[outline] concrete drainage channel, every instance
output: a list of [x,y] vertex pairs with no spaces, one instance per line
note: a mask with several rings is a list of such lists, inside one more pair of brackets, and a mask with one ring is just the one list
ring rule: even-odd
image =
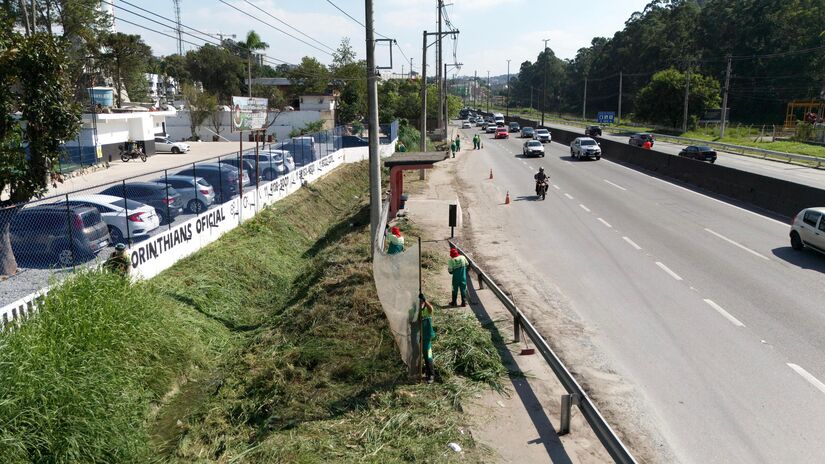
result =
[[466,252],[451,241],[454,246],[467,258],[471,268],[478,276],[479,289],[487,285],[513,317],[514,331],[514,342],[520,342],[522,332],[532,341],[537,350],[554,372],[556,376],[567,392],[561,399],[560,424],[558,434],[564,435],[570,432],[570,422],[572,406],[577,406],[599,440],[616,463],[629,464],[637,462],[630,452],[604,418],[586,393],[559,358],[529,320],[488,274],[484,272]]

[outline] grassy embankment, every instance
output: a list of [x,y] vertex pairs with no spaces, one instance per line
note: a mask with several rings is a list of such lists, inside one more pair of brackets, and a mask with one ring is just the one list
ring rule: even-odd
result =
[[[482,453],[462,431],[461,400],[485,383],[496,387],[504,372],[489,335],[472,317],[446,313],[440,320],[436,363],[444,380],[431,386],[408,383],[373,287],[369,254],[366,168],[363,164],[346,167],[295,194],[151,281],[130,285],[110,275],[87,271],[50,293],[39,315],[15,330],[0,335],[0,463],[81,462],[345,462],[446,461],[462,459],[444,447],[450,441],[460,442],[469,452],[462,460],[483,461]],[[427,267],[444,265],[427,255]]]

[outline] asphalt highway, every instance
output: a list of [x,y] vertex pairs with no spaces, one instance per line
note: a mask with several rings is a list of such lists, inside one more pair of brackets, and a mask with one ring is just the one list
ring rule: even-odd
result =
[[[488,198],[490,214],[503,214],[500,224],[521,260],[542,271],[536,286],[549,282],[563,290],[570,309],[593,331],[594,343],[610,357],[616,371],[644,397],[651,417],[658,417],[660,430],[682,463],[825,463],[825,304],[825,257],[810,251],[794,252],[788,244],[789,225],[609,161],[573,161],[567,146],[546,143],[546,158],[521,158],[522,139],[496,140],[482,133],[484,149],[473,153],[458,174],[470,181],[485,178],[489,168],[496,172],[495,183],[516,201],[501,207],[502,198]],[[532,178],[540,165],[550,172],[550,188],[546,201],[536,200]],[[477,129],[464,129],[463,134],[470,139]]]

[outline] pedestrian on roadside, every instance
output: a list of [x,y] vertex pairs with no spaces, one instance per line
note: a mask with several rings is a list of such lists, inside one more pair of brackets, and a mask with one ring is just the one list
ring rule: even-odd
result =
[[131,263],[127,249],[125,244],[121,243],[118,243],[109,258],[104,262],[103,266],[104,270],[114,273],[123,277],[128,276]]
[[473,149],[476,150],[480,149],[480,140],[481,140],[478,134],[475,134],[472,140],[473,142]]
[[457,152],[460,150],[460,136],[458,133],[455,138],[456,153]]
[[429,301],[428,302],[422,292],[419,295],[419,314],[421,322],[422,344],[422,356],[424,360],[425,373],[427,382],[431,384],[434,380],[433,356],[432,343],[436,336],[436,334],[432,323],[433,307]]
[[642,146],[643,149],[650,150],[652,149],[652,144],[650,140],[645,140],[645,141]]
[[450,247],[450,258],[448,265],[448,271],[452,276],[452,298],[449,306],[457,306],[457,302],[456,298],[459,291],[461,295],[461,306],[466,307],[467,291],[467,269],[469,265],[467,258],[460,254],[456,248]]
[[399,141],[397,145],[397,151],[400,152],[406,152],[407,150],[407,149],[404,143],[400,141]]
[[450,149],[452,156],[452,158],[455,158],[456,150],[456,145],[455,141],[452,141],[450,144]]
[[388,248],[387,253],[391,255],[399,253],[404,250],[404,238],[401,233],[399,228],[397,226],[393,226],[389,231],[387,235]]

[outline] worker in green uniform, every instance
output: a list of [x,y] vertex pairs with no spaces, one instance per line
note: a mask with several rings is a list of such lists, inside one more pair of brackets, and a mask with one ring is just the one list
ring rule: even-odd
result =
[[460,136],[458,133],[455,138],[456,151],[457,153],[460,149]]
[[455,141],[452,141],[450,144],[450,149],[452,156],[452,158],[455,158],[456,150],[456,145]]
[[475,134],[472,140],[473,142],[473,146],[474,150],[476,150],[480,149],[480,144],[481,140],[478,134]]
[[459,290],[461,294],[461,307],[466,306],[467,282],[467,269],[469,265],[467,258],[460,254],[456,248],[450,248],[450,258],[448,265],[448,271],[452,276],[452,298],[450,304],[452,307],[457,305],[456,297]]
[[397,226],[393,226],[390,230],[387,236],[388,249],[387,252],[390,255],[399,253],[404,250],[404,238],[401,233],[399,228]]
[[407,149],[405,145],[402,141],[399,141],[397,145],[397,151],[400,152],[407,152]]
[[420,293],[419,295],[422,341],[422,354],[424,361],[426,379],[428,383],[433,383],[434,377],[433,356],[432,343],[436,336],[432,322],[433,308],[430,302],[427,301],[423,294]]
[[131,264],[128,252],[124,243],[118,243],[109,258],[104,262],[103,267],[106,270],[124,277],[128,275]]

